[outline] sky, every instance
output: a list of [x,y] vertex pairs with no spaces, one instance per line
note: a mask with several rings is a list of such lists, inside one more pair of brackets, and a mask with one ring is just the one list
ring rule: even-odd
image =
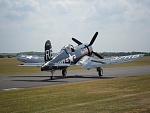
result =
[[78,45],[71,40],[72,36],[84,43],[89,43],[94,34],[98,31],[99,33],[97,38],[93,45],[94,51],[101,52],[130,52],[134,51],[139,52],[150,52],[150,0],[0,0],[0,53],[11,53],[15,52],[36,51],[44,52],[44,44],[46,40],[50,40],[53,48],[53,52],[59,52],[64,45],[71,44],[75,46]]

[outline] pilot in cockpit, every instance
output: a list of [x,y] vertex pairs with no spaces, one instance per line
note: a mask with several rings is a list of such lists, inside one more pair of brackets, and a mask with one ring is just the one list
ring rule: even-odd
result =
[[75,50],[73,46],[74,45],[70,45],[70,44],[65,46],[61,49],[67,51],[67,53],[74,52],[75,52]]
[[75,52],[75,50],[73,46],[71,44],[71,51],[74,52]]

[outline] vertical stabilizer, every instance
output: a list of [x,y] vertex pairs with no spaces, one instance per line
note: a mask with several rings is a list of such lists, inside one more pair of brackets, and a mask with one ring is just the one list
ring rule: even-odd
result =
[[45,43],[45,54],[44,58],[45,62],[46,62],[50,61],[53,57],[52,52],[52,48],[51,43],[48,39]]

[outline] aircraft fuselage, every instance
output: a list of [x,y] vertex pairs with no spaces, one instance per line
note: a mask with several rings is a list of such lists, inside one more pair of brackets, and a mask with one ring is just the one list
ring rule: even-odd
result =
[[[61,51],[50,61],[49,61],[41,67],[41,70],[44,71],[51,70],[64,69],[71,65],[75,65],[80,59],[86,55],[90,55],[93,50],[92,46],[88,46],[87,44],[82,44],[80,45],[75,47],[75,49],[72,45],[68,45],[61,49]],[[59,65],[60,63],[60,67]]]

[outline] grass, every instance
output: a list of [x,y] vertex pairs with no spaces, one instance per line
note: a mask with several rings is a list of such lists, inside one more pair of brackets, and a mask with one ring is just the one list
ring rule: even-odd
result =
[[58,113],[94,113],[101,112],[105,113],[112,112],[117,113],[122,112],[120,113],[125,112],[148,113],[150,110],[150,74],[146,75],[135,77],[115,78],[113,79],[97,80],[79,83],[74,83],[61,85],[40,87],[38,88],[33,88],[25,89],[14,91],[10,91],[0,92],[0,112],[3,113]]
[[22,63],[18,61],[17,62],[16,58],[0,58],[0,75],[5,75],[20,74],[31,73],[40,72],[40,67],[25,67],[17,66]]
[[[0,58],[0,75],[5,75],[20,74],[31,73],[40,72],[40,67],[19,67],[18,65],[22,63],[18,61],[17,62],[16,58]],[[108,66],[104,66],[104,68],[110,68],[119,67],[134,66],[139,66],[150,65],[150,57],[144,57],[142,58],[141,58],[137,60],[131,62],[119,64],[112,65]],[[85,69],[79,66],[73,66],[68,68],[70,70],[78,70]]]

